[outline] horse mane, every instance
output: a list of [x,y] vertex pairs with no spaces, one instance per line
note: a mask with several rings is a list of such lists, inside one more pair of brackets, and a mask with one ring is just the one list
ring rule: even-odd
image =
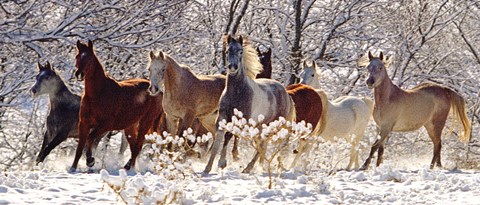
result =
[[[369,51],[366,52],[366,53],[357,60],[357,66],[364,67],[368,66],[371,60],[370,60],[368,55],[369,53]],[[393,56],[384,57],[383,59],[380,59],[380,54],[376,57],[373,58],[381,60],[384,65],[385,68],[388,68],[393,61]]]
[[244,42],[242,46],[243,48],[242,62],[245,68],[246,68],[246,75],[252,79],[255,79],[257,75],[263,71],[263,66],[259,60],[258,55],[256,50],[248,40],[248,39],[244,38]]
[[[160,53],[162,53],[163,57],[163,58],[165,61],[169,61],[178,67],[195,75],[192,70],[188,65],[180,63],[175,59],[168,54],[164,52],[161,51],[157,54],[155,54],[155,58],[159,58],[161,57]],[[152,60],[150,57],[148,63],[150,64]]]

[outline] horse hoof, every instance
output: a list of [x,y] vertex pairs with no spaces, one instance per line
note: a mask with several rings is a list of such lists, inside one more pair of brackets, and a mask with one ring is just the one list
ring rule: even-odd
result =
[[130,163],[127,163],[124,167],[124,169],[129,170],[130,170],[131,166]]
[[251,170],[246,168],[247,169],[245,169],[241,172],[244,173],[249,174]]
[[206,171],[206,170],[202,172],[201,176],[204,177],[208,177],[209,175],[209,171]]
[[227,161],[225,160],[219,160],[218,164],[219,168],[224,169],[227,165]]
[[361,171],[363,171],[367,170],[368,167],[364,165],[362,167],[361,166],[359,170]]
[[91,158],[87,158],[87,163],[86,163],[88,167],[93,167],[95,163],[95,159],[92,157]]
[[76,168],[75,167],[71,167],[69,170],[69,173],[75,173],[76,172]]

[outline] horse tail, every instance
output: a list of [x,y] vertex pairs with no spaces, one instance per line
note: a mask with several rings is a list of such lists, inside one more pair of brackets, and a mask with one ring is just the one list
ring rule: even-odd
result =
[[325,130],[327,122],[328,108],[328,99],[327,95],[324,91],[320,89],[316,89],[317,94],[320,96],[322,105],[322,114],[318,123],[315,129],[312,133],[316,135],[322,134],[324,130]]
[[456,92],[448,88],[445,88],[446,91],[451,102],[451,107],[454,120],[457,122],[458,129],[462,124],[464,132],[463,133],[458,135],[458,139],[462,141],[467,142],[470,140],[471,136],[471,123],[468,118],[468,116],[466,110],[466,103],[463,97],[462,97]]
[[289,121],[296,121],[296,111],[295,104],[291,96],[289,95],[288,95],[290,102],[290,109],[288,115],[286,116],[286,120]]

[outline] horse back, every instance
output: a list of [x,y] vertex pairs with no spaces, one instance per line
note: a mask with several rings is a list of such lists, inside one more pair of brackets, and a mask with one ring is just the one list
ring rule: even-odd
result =
[[286,87],[287,92],[291,97],[295,103],[296,115],[296,121],[299,122],[303,120],[307,123],[311,123],[313,127],[312,128],[313,131],[315,129],[322,115],[323,109],[322,104],[322,100],[320,96],[313,87],[307,85],[301,84],[293,84]]

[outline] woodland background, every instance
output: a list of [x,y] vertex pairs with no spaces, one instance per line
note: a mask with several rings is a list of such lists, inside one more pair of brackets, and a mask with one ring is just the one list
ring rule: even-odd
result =
[[[472,139],[468,147],[457,143],[455,137],[445,136],[444,153],[454,159],[456,166],[474,166],[480,155],[478,138],[479,120],[480,38],[480,2],[473,0],[301,0],[199,0],[195,1],[141,0],[134,1],[116,0],[109,1],[95,0],[18,0],[8,1],[0,0],[0,170],[29,169],[41,145],[48,105],[47,97],[33,99],[29,92],[37,72],[36,63],[49,61],[76,93],[81,93],[83,84],[73,78],[76,40],[93,40],[96,52],[108,73],[118,80],[135,77],[148,78],[146,64],[148,51],[165,51],[200,74],[214,74],[223,69],[221,33],[245,34],[254,44],[272,48],[273,77],[286,85],[290,81],[291,74],[297,72],[303,59],[315,60],[321,67],[323,77],[321,84],[332,99],[344,95],[360,95],[373,97],[371,92],[365,85],[366,69],[356,66],[356,60],[370,50],[377,52],[381,50],[395,58],[388,72],[395,84],[403,88],[410,88],[421,82],[432,81],[452,88],[460,93],[467,101],[468,113],[473,121]],[[429,147],[417,153],[431,156],[432,144],[423,129],[419,132],[394,134],[388,144],[385,152],[403,150],[391,157],[404,156],[419,147]],[[74,150],[76,146],[73,140],[52,151],[58,153]],[[374,137],[374,127],[367,136]]]

